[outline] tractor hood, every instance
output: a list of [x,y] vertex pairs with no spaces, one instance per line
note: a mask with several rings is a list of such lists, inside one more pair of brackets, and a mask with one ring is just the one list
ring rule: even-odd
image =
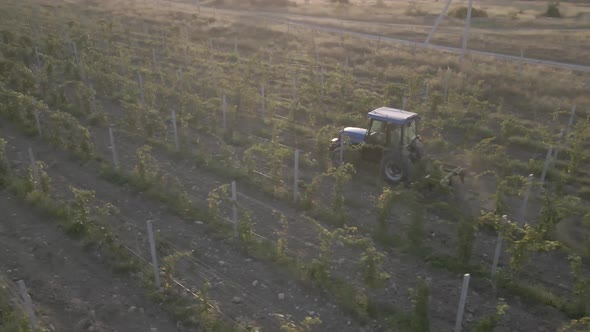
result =
[[360,128],[354,127],[347,127],[342,130],[342,133],[350,138],[350,144],[358,144],[363,142],[365,138],[367,131],[367,129]]

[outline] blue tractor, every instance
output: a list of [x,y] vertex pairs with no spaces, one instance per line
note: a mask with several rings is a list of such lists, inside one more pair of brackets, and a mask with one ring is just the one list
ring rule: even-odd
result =
[[[424,149],[417,125],[420,118],[417,113],[386,107],[380,107],[368,113],[369,123],[367,129],[352,127],[346,127],[339,132],[338,137],[332,139],[330,150],[332,161],[337,165],[343,162],[355,162],[359,160],[380,165],[380,171],[384,178],[392,183],[399,183],[417,175],[417,165],[421,165],[421,171],[429,174],[421,174],[426,179],[445,184],[452,185],[452,178],[458,175],[463,183],[464,172],[463,168],[441,163],[438,163],[437,172],[427,171],[428,167],[432,168],[432,163],[425,167]],[[433,175],[438,172],[438,176]]]

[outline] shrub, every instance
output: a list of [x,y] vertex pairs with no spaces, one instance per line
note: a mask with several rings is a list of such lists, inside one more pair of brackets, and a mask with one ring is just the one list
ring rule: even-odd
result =
[[410,289],[410,296],[412,304],[412,311],[410,325],[410,330],[413,332],[430,332],[429,311],[429,285],[423,278],[419,278],[418,283],[417,289]]
[[389,274],[381,271],[382,266],[385,255],[381,253],[376,250],[374,246],[369,246],[362,255],[359,262],[359,266],[361,270],[365,283],[370,287],[374,288],[378,288],[382,286],[384,282],[390,278]]
[[468,266],[473,250],[475,239],[476,225],[474,221],[469,217],[462,217],[457,227],[458,242],[457,247],[457,257],[460,263],[462,263],[464,266]]
[[550,1],[547,6],[544,16],[548,17],[559,18],[561,17],[561,14],[559,10],[559,2]]
[[388,187],[384,187],[382,193],[378,198],[376,205],[377,210],[378,214],[378,221],[384,230],[385,229],[387,221],[391,215],[391,210],[395,202],[399,197],[399,193],[395,192],[395,191]]
[[[464,19],[467,17],[468,9],[468,8],[464,6],[459,6],[461,7],[457,7],[450,10],[448,16],[453,17],[460,19]],[[471,15],[472,19],[474,17],[488,17],[487,12],[483,9],[472,8]]]
[[6,149],[7,141],[3,139],[0,139],[0,178],[7,173],[8,173],[9,168],[9,164],[8,159],[6,155]]
[[500,320],[504,315],[508,306],[501,299],[499,303],[496,307],[496,311],[492,314],[476,322],[473,330],[476,332],[493,332],[497,326]]
[[407,237],[409,241],[410,248],[414,250],[418,250],[422,248],[422,244],[424,237],[424,215],[423,210],[418,207],[414,207],[412,211],[410,224],[409,224],[407,232]]

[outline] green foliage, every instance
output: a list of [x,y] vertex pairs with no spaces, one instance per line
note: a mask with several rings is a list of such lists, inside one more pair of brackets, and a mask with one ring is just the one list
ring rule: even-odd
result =
[[158,162],[151,154],[152,146],[145,145],[139,148],[136,152],[136,157],[137,161],[134,167],[133,171],[135,176],[147,187],[149,184],[157,179],[160,171],[160,168]]
[[244,163],[249,171],[257,170],[257,162],[259,164],[268,165],[270,173],[271,188],[273,196],[281,197],[286,195],[287,189],[283,179],[283,171],[286,159],[292,155],[292,151],[279,143],[278,136],[273,135],[271,142],[264,144],[257,144],[249,148],[244,152],[243,159]]
[[328,173],[334,178],[333,193],[332,208],[334,213],[338,216],[344,217],[345,213],[344,208],[344,203],[345,199],[344,192],[346,183],[351,180],[352,176],[356,171],[352,164],[345,164],[335,168],[330,169]]
[[94,145],[91,138],[90,132],[78,122],[78,120],[70,114],[58,111],[52,111],[45,120],[43,135],[47,137],[51,142],[58,146],[70,151],[75,155],[81,158],[90,158],[94,153]]
[[422,208],[418,205],[414,205],[412,209],[410,223],[408,227],[407,233],[407,237],[409,241],[410,247],[413,250],[417,250],[421,249],[424,237],[424,212]]
[[410,297],[412,305],[412,311],[410,321],[410,332],[430,332],[429,297],[429,286],[426,280],[420,277],[418,279],[418,287],[415,289],[409,289]]
[[166,288],[170,288],[175,285],[173,281],[174,277],[175,269],[176,264],[183,258],[189,257],[193,254],[192,251],[179,251],[171,254],[167,256],[162,259],[162,264],[160,269],[163,273],[163,277],[162,287]]
[[375,247],[371,245],[364,251],[360,258],[359,263],[360,270],[364,280],[366,284],[370,287],[374,288],[378,288],[383,286],[385,281],[389,280],[390,276],[388,273],[381,271],[385,255],[377,251]]
[[590,277],[586,276],[583,271],[582,260],[579,256],[573,254],[568,257],[568,259],[570,262],[571,272],[574,277],[574,283],[573,290],[574,298],[573,305],[579,308],[580,312],[590,313]]
[[333,125],[326,125],[321,128],[317,131],[316,140],[315,153],[321,168],[324,169],[328,166],[328,162],[329,158],[328,154],[331,141],[338,129]]
[[70,190],[74,197],[68,204],[69,208],[68,210],[70,222],[67,226],[66,231],[69,234],[77,236],[83,236],[87,232],[90,221],[91,207],[90,203],[94,200],[95,194],[93,191],[80,189],[70,186]]
[[578,170],[581,163],[587,160],[587,155],[584,153],[585,149],[586,140],[590,137],[590,119],[585,119],[577,122],[573,130],[573,134],[571,136],[568,140],[569,150],[568,148],[568,153],[570,160],[566,171],[570,174],[576,174]]
[[578,332],[583,331],[585,332],[590,331],[590,316],[589,316],[578,319],[575,319],[571,321],[567,324],[559,329],[559,332]]
[[571,299],[562,297],[552,292],[545,287],[539,284],[528,282],[518,282],[503,273],[499,274],[498,283],[499,287],[503,288],[509,291],[514,295],[519,296],[533,303],[541,303],[545,305],[551,306],[561,311],[569,317],[572,318],[578,318],[587,314],[579,310],[581,309],[576,303],[572,303]]
[[211,190],[208,195],[207,201],[208,203],[208,208],[209,214],[213,220],[217,222],[221,221],[221,217],[220,204],[230,202],[229,184],[225,184]]
[[483,213],[478,221],[482,224],[486,224],[491,225],[497,229],[503,236],[507,244],[507,251],[510,255],[510,265],[513,270],[519,274],[525,262],[532,253],[550,251],[559,248],[559,242],[545,240],[545,231],[539,226],[534,226],[527,224],[521,227],[516,223],[493,213]]
[[496,137],[490,137],[482,140],[476,144],[471,153],[471,163],[475,169],[484,171],[490,169],[492,167],[502,170],[505,168],[508,157],[505,147],[496,143]]
[[24,312],[19,311],[11,304],[12,300],[9,295],[10,294],[4,280],[0,278],[0,330],[8,332],[33,332],[30,328]]
[[473,327],[474,332],[494,332],[494,331],[502,317],[505,315],[508,306],[501,298],[496,307],[496,311],[492,314],[476,322],[474,329]]
[[391,187],[383,187],[382,193],[378,198],[376,205],[377,211],[377,218],[379,223],[383,229],[386,229],[386,223],[390,216],[392,207],[399,197],[400,194],[392,189]]
[[528,182],[526,178],[522,176],[516,175],[511,175],[503,178],[498,184],[496,190],[495,196],[496,204],[495,213],[498,215],[504,215],[508,213],[508,207],[506,201],[507,197],[518,195],[526,190],[526,187]]
[[475,221],[471,217],[465,216],[460,219],[457,228],[458,243],[457,244],[457,257],[460,263],[465,266],[469,266],[470,261],[472,254],[475,241],[475,233],[477,229]]
[[284,214],[279,212],[275,212],[275,215],[278,215],[280,224],[281,224],[281,229],[277,233],[278,239],[277,237],[276,250],[275,255],[277,260],[284,260],[286,256],[287,252],[288,240],[288,221]]
[[306,316],[301,322],[297,323],[293,322],[290,316],[284,316],[279,314],[275,314],[279,319],[281,323],[281,331],[288,332],[311,332],[314,326],[322,324],[322,321],[317,317],[312,317]]
[[546,12],[545,10],[544,16],[549,17],[556,18],[560,18],[561,16],[561,14],[559,8],[559,1],[549,1],[547,5]]
[[[460,6],[452,9],[449,11],[448,16],[453,17],[460,19],[465,19],[467,16],[468,12],[468,8],[464,6]],[[471,16],[472,18],[481,17],[488,17],[488,15],[485,9],[472,8]]]
[[331,232],[322,226],[316,221],[310,218],[305,218],[318,230],[318,234],[320,238],[320,245],[318,257],[312,260],[312,261],[305,269],[306,277],[310,280],[314,280],[322,284],[326,283],[330,278],[330,268],[332,264],[333,254],[332,247],[335,240],[338,236],[340,232],[338,230]]
[[258,243],[253,236],[255,235],[254,228],[254,222],[252,219],[251,212],[242,209],[240,212],[240,217],[238,225],[238,234],[240,241],[248,246],[248,245],[252,246],[253,245],[258,245]]
[[[47,167],[45,163],[40,161],[36,161],[36,167],[39,175],[40,185],[39,183],[40,189],[44,194],[49,194],[49,189],[51,181],[51,179],[47,173],[46,171],[46,167]],[[32,170],[29,170],[30,173],[32,173]],[[32,174],[30,174],[32,180]]]
[[6,154],[6,149],[7,141],[3,139],[0,138],[0,186],[2,185],[4,181],[4,177],[8,175],[9,169],[9,162],[8,158]]

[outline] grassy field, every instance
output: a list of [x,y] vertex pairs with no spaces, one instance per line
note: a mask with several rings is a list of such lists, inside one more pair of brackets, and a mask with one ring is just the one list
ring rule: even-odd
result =
[[[475,8],[482,11],[486,17],[473,17],[471,24],[469,44],[470,49],[543,59],[589,65],[587,55],[590,35],[588,19],[590,8],[582,3],[562,3],[559,8],[563,18],[552,18],[542,17],[548,4],[543,1],[517,1],[513,2],[485,1],[474,4]],[[404,39],[419,43],[424,42],[436,18],[444,5],[444,1],[437,2],[427,1],[400,1],[384,2],[384,6],[375,6],[374,4],[353,2],[346,6],[323,2],[300,3],[296,6],[284,7],[252,7],[243,2],[214,2],[209,5],[224,8],[255,10],[262,10],[275,13],[296,21]],[[455,14],[459,8],[467,6],[465,2],[454,2],[449,10],[450,14],[442,22],[431,42],[435,44],[457,47],[461,47],[464,24],[464,17]],[[511,38],[505,37],[508,32]]]
[[[587,316],[586,258],[588,251],[587,203],[590,182],[588,74],[468,56],[461,64],[457,56],[295,27],[260,18],[198,8],[194,5],[170,2],[69,1],[65,2],[6,2],[2,24],[2,96],[6,105],[0,114],[31,135],[36,133],[33,109],[40,113],[44,140],[83,158],[110,161],[105,125],[112,123],[119,140],[121,170],[95,178],[99,168],[91,164],[80,170],[67,161],[71,176],[107,195],[120,189],[103,181],[124,184],[153,197],[192,224],[206,215],[213,229],[232,231],[215,223],[230,215],[227,188],[218,186],[237,177],[247,201],[240,207],[247,226],[239,231],[246,253],[268,263],[260,272],[288,271],[278,284],[304,284],[301,294],[320,288],[323,299],[339,308],[321,317],[326,327],[346,329],[345,316],[361,326],[374,319],[379,325],[413,331],[420,317],[419,295],[429,297],[416,276],[425,276],[430,284],[432,329],[445,330],[451,327],[454,309],[441,304],[455,301],[459,273],[473,272],[477,291],[469,294],[475,319],[465,323],[471,328],[501,319],[503,326],[537,327],[541,318],[548,329],[557,329],[571,319]],[[459,203],[447,195],[423,193],[416,189],[387,188],[366,170],[350,177],[350,168],[330,169],[325,146],[341,126],[364,126],[366,112],[382,105],[401,107],[405,98],[406,109],[420,113],[427,151],[436,158],[465,166],[469,170],[468,201]],[[543,191],[536,185],[528,212],[532,227],[522,228],[501,222],[500,214],[518,217],[526,174],[540,175],[546,149],[551,145],[561,148]],[[493,316],[498,303],[488,287],[490,252],[498,232],[507,238],[507,254],[501,259],[502,277],[496,280],[510,308],[505,315]],[[301,206],[292,206],[292,148],[302,150]],[[567,126],[573,105],[577,105],[575,122],[565,140],[559,142],[559,131]],[[172,134],[170,111],[175,109],[180,140],[177,152]],[[233,298],[219,294],[219,301],[235,315],[240,315]],[[253,233],[271,240],[267,243],[252,241]],[[14,141],[24,145],[29,139],[11,134]],[[543,306],[550,306],[550,315],[538,314]],[[227,99],[227,117],[222,117],[223,99]],[[58,182],[53,190],[63,194],[66,189]],[[171,243],[182,237],[168,230]],[[218,231],[202,236],[227,238]],[[480,209],[495,211],[480,219]],[[348,18],[363,20],[361,12]],[[263,110],[261,87],[266,87]],[[51,158],[57,163],[65,159],[60,155]],[[568,54],[582,54],[582,46]],[[58,168],[51,175],[64,176]],[[501,13],[500,6],[488,10]]]

